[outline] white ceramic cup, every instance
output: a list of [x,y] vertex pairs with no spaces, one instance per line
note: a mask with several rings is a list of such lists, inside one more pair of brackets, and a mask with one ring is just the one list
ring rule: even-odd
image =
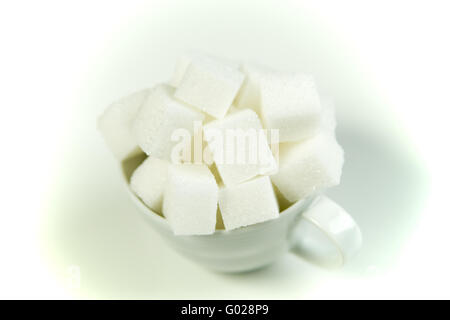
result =
[[358,251],[362,242],[360,229],[348,213],[330,199],[322,195],[303,199],[281,212],[279,218],[230,231],[222,230],[217,230],[210,235],[175,236],[165,218],[148,208],[129,188],[129,178],[136,165],[132,163],[124,163],[122,167],[123,176],[129,195],[144,217],[146,222],[166,240],[169,245],[184,256],[210,269],[223,272],[241,272],[261,268],[273,262],[289,250],[298,256],[320,265],[328,267],[336,267],[341,266]]

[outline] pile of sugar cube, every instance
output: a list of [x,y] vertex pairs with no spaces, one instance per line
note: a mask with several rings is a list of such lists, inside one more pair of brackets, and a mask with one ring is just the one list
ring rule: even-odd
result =
[[[212,234],[219,228],[230,230],[278,218],[280,209],[307,197],[313,196],[339,183],[344,159],[343,151],[335,137],[336,120],[332,103],[319,95],[314,80],[311,76],[296,72],[281,72],[255,64],[230,62],[226,60],[207,56],[184,56],[177,61],[174,73],[170,81],[131,94],[110,105],[98,120],[98,126],[108,146],[120,162],[145,152],[147,157],[134,171],[130,180],[130,188],[150,209],[164,216],[176,235]],[[240,148],[244,155],[254,146],[248,141],[233,145],[228,137],[217,144],[217,133],[225,135],[240,130],[244,135],[251,130],[258,132],[257,147],[259,157],[246,156],[237,161],[227,161],[226,153]],[[180,132],[188,136],[181,161],[174,161],[174,150],[180,146],[179,140],[173,138]],[[200,136],[201,142],[193,141]]]

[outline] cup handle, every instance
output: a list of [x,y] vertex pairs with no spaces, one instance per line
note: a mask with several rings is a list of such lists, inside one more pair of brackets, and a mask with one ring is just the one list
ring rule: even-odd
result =
[[291,232],[291,252],[315,264],[331,268],[339,267],[345,264],[360,248],[362,244],[362,238],[360,229],[354,220],[345,210],[332,200],[324,196],[319,196],[311,204],[301,215]]

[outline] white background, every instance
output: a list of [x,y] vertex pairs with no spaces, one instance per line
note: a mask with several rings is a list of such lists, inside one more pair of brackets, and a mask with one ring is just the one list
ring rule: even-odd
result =
[[[0,298],[66,298],[87,296],[69,289],[57,268],[53,268],[43,234],[48,227],[50,202],[64,185],[55,182],[60,172],[73,167],[77,159],[71,152],[71,143],[86,143],[86,136],[77,140],[77,132],[96,124],[77,122],[80,107],[86,113],[90,93],[98,92],[95,102],[101,103],[90,116],[93,120],[108,102],[134,89],[147,77],[150,85],[156,78],[139,69],[139,60],[120,58],[132,55],[135,50],[151,59],[167,56],[155,74],[159,76],[168,70],[181,49],[208,50],[207,32],[223,36],[230,27],[229,37],[222,41],[222,47],[212,40],[213,45],[236,58],[260,48],[272,48],[270,52],[261,52],[262,57],[274,57],[281,54],[284,48],[273,48],[267,41],[277,36],[275,26],[283,30],[290,28],[282,22],[284,18],[307,17],[329,30],[351,49],[355,62],[363,66],[364,76],[370,79],[392,108],[390,112],[400,119],[403,132],[420,156],[430,175],[429,194],[418,222],[397,260],[385,273],[355,279],[324,272],[320,283],[301,295],[289,294],[278,297],[335,298],[449,298],[450,271],[450,208],[448,204],[450,115],[449,80],[450,68],[449,15],[450,9],[446,1],[247,1],[213,2],[209,1],[160,1],[10,1],[0,3],[0,25],[1,149],[0,252]],[[137,47],[140,36],[145,43],[145,32],[141,30],[144,21],[157,30],[149,30],[153,37],[156,31],[161,34],[160,42],[168,41],[166,47]],[[176,39],[174,25],[167,24],[168,31],[160,27],[170,18],[171,23],[199,24],[192,30],[204,30],[203,34],[191,34],[191,38]],[[270,295],[271,287],[241,286],[242,297],[276,297]],[[205,275],[198,280],[221,285],[218,279]],[[249,39],[236,30],[245,25]],[[92,182],[99,178],[95,171],[89,171]],[[127,79],[130,64],[135,78]],[[105,79],[110,79],[108,85],[102,86]],[[171,297],[170,292],[160,297]],[[219,297],[228,297],[225,292]],[[222,19],[216,19],[222,12]]]

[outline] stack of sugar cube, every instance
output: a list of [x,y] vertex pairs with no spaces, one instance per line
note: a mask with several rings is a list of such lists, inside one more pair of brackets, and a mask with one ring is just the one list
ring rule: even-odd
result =
[[130,180],[130,188],[150,209],[164,216],[176,235],[212,234],[222,224],[227,231],[277,218],[286,203],[291,204],[307,197],[313,196],[339,183],[344,160],[343,151],[335,137],[336,122],[332,103],[319,96],[314,80],[311,76],[296,72],[280,72],[255,64],[237,63],[207,56],[183,56],[177,63],[171,80],[134,93],[110,105],[98,121],[98,127],[112,152],[120,162],[144,153],[148,156],[134,171]]

